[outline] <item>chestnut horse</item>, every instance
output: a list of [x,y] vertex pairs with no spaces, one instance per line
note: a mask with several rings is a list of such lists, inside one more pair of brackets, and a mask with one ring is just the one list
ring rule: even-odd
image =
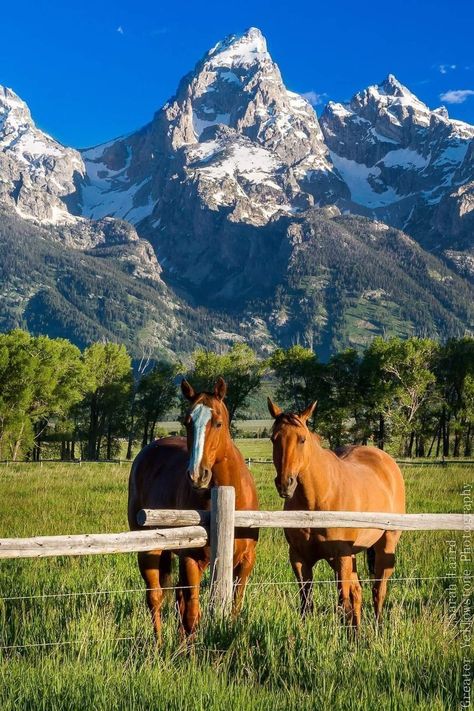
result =
[[[405,513],[404,481],[400,469],[392,457],[376,447],[352,446],[333,452],[322,447],[318,436],[308,430],[307,421],[314,411],[316,402],[300,413],[285,413],[268,398],[269,412],[275,420],[272,431],[273,459],[277,474],[275,483],[280,496],[285,499],[284,510],[382,512]],[[387,582],[394,570],[395,550],[400,537],[400,531],[385,531],[376,529],[338,528],[314,529],[285,529],[291,565],[300,586],[301,609],[303,614],[312,609],[312,568],[318,560],[325,559],[335,571],[340,603],[347,624],[359,628],[361,615],[362,593],[356,566],[356,554],[364,549],[368,552],[370,572],[375,575],[373,586],[373,599],[376,619],[379,621],[387,589]]]
[[[212,394],[205,392],[197,393],[185,379],[181,384],[181,390],[191,405],[184,419],[188,437],[169,437],[156,440],[140,451],[133,463],[129,481],[128,516],[130,529],[135,530],[139,528],[136,522],[137,512],[143,508],[195,509],[206,510],[210,509],[210,491],[212,486],[229,485],[235,488],[236,509],[245,510],[259,508],[255,484],[242,456],[230,437],[228,410],[223,402],[227,389],[224,380],[219,378]],[[194,632],[200,616],[199,587],[203,573],[210,561],[210,547],[196,549],[180,550],[176,552],[179,558],[179,579],[176,596],[182,634],[190,635]],[[162,589],[170,584],[172,551],[154,551],[138,553],[139,569],[147,587],[146,598],[151,613],[156,635],[159,640],[161,624]],[[246,583],[255,561],[255,549],[258,535],[256,531],[239,530],[236,534],[234,553],[234,573],[236,580],[233,609],[236,613],[240,607]]]

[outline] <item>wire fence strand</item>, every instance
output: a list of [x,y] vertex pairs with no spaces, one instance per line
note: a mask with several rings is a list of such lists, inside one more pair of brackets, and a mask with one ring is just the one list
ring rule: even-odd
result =
[[40,642],[20,644],[8,645],[0,646],[0,651],[15,650],[33,648],[39,648],[56,647],[79,644],[102,643],[108,643],[120,641],[130,641],[134,640],[137,641],[143,639],[137,636],[135,637],[122,637],[98,639],[94,638],[87,638],[72,640],[62,640],[50,642]]
[[[0,645],[0,652],[12,652],[22,650],[38,648],[58,648],[66,646],[98,644],[112,644],[118,642],[146,642],[145,638],[138,636],[123,636],[119,637],[96,639],[98,638],[85,638],[79,639],[36,642],[17,644]],[[133,588],[106,590],[61,592],[57,593],[46,593],[34,595],[18,596],[2,596],[0,600],[6,602],[10,601],[31,600],[71,597],[142,593],[159,589],[153,586],[152,588]],[[463,575],[453,575],[449,574],[441,576],[410,576],[391,578],[389,582],[433,582],[443,580],[454,580],[463,579]],[[250,581],[246,586],[254,589],[272,586],[277,586],[288,589],[288,586],[300,586],[299,581],[283,581]],[[314,587],[319,584],[335,584],[335,578],[311,581],[311,586]],[[199,585],[189,586],[167,586],[160,589],[165,591],[200,587]],[[359,581],[373,583],[382,578],[363,578]],[[342,582],[352,582],[347,580]]]
[[[0,600],[4,602],[27,600],[51,599],[58,598],[87,596],[88,597],[105,595],[126,594],[142,593],[159,590],[166,591],[172,591],[197,588],[207,588],[209,583],[205,582],[198,585],[180,585],[159,587],[114,589],[108,590],[80,591],[72,591],[53,593],[43,593],[31,595],[0,596]],[[433,581],[462,579],[463,575],[452,575],[448,574],[440,576],[417,576],[395,577],[389,579],[388,583],[405,582],[426,582]],[[301,584],[296,580],[288,581],[276,580],[274,581],[249,581],[246,586],[254,588],[273,586],[281,586],[283,587]],[[335,584],[336,578],[328,579],[312,580],[310,585],[329,584]],[[369,577],[371,578],[359,578],[359,582],[364,583],[372,583],[383,580],[381,578]],[[352,582],[351,579],[337,580],[337,582]]]

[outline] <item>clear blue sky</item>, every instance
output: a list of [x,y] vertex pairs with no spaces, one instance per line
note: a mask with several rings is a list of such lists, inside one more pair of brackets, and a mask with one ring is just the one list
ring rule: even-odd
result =
[[25,0],[3,4],[0,16],[0,83],[12,88],[28,102],[38,125],[66,144],[81,147],[93,145],[141,127],[174,92],[180,78],[193,67],[202,54],[224,36],[257,25],[266,36],[271,54],[279,65],[288,88],[298,92],[313,92],[342,102],[356,91],[381,80],[391,71],[433,109],[441,104],[440,95],[449,91],[462,92],[448,96],[458,102],[447,104],[451,116],[474,123],[474,54],[473,45],[474,3],[470,0],[402,0],[398,3],[370,2],[362,0],[271,2],[256,0],[205,0],[200,2],[148,0],[105,0],[59,1]]

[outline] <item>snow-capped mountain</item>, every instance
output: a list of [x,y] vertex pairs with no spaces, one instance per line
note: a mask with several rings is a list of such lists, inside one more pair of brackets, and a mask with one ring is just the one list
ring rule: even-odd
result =
[[139,238],[133,226],[108,216],[96,222],[79,216],[77,202],[77,185],[86,175],[85,165],[79,151],[64,146],[36,127],[28,107],[11,89],[0,86],[0,207],[25,219],[45,227],[58,227],[49,232],[52,241],[59,241],[71,248],[81,250],[91,250],[107,246],[116,252],[117,259],[126,264],[129,271],[139,276],[156,281],[160,280],[161,269],[150,244]]
[[460,186],[474,179],[474,163],[471,145],[474,134],[474,126],[449,118],[447,110],[443,107],[431,110],[393,76],[389,75],[382,84],[371,86],[356,95],[346,104],[328,102],[320,120],[326,143],[330,149],[332,161],[349,189],[351,202],[342,205],[350,210],[371,216],[412,233],[430,230],[426,222],[435,216],[437,206],[446,196],[458,191]]
[[74,210],[76,191],[76,182],[85,175],[85,167],[79,152],[71,148],[66,148],[35,126],[28,107],[11,89],[0,86],[0,202],[11,205],[21,217],[36,219],[45,224],[54,224],[71,221],[71,214]]
[[[32,325],[69,322],[64,298],[78,307],[77,293],[98,304],[87,310],[89,321],[81,326],[83,333],[93,333],[92,320],[107,328],[111,293],[115,293],[114,329],[120,339],[125,331],[136,345],[149,335],[156,345],[164,334],[167,349],[192,350],[200,333],[208,345],[246,338],[260,350],[297,341],[329,353],[335,347],[364,345],[375,334],[453,336],[474,328],[472,286],[454,272],[470,278],[474,273],[472,236],[474,209],[474,126],[450,119],[443,108],[432,111],[393,76],[355,95],[347,104],[328,103],[320,119],[306,99],[288,90],[259,30],[252,28],[241,35],[233,35],[215,45],[181,81],[175,94],[141,130],[80,152],[64,147],[36,128],[26,105],[12,91],[0,88],[0,208],[29,222],[28,239],[54,242],[45,277],[49,289],[61,288],[58,302],[23,290],[20,300],[14,262],[10,266],[9,319],[33,312]],[[89,286],[93,269],[101,280],[100,263],[109,272],[103,291]],[[57,265],[60,246],[68,254],[60,274],[51,274],[49,264]],[[73,262],[84,279],[69,292]],[[14,218],[7,234],[10,246],[20,228]],[[445,265],[418,245],[411,237],[443,258]],[[79,250],[88,254],[85,261],[69,253]],[[12,251],[0,238],[0,252]]]
[[254,27],[241,36],[231,36],[211,49],[188,75],[181,81],[176,94],[155,116],[150,124],[134,134],[83,153],[88,177],[82,193],[82,213],[93,218],[111,214],[138,224],[145,218],[152,216],[155,223],[161,225],[169,202],[178,200],[176,193],[192,193],[195,200],[209,210],[225,209],[228,220],[263,226],[275,215],[288,213],[316,202],[327,204],[348,192],[334,169],[314,111],[306,100],[286,89],[277,66],[269,55],[264,37]]

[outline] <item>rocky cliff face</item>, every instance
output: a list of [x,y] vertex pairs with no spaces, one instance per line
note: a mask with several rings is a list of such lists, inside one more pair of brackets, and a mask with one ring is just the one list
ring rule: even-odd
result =
[[80,153],[74,149],[65,147],[37,128],[27,105],[10,89],[0,86],[0,208],[21,218],[51,229],[46,233],[52,241],[60,241],[64,246],[83,251],[108,246],[110,256],[114,253],[118,260],[129,265],[131,270],[139,277],[160,281],[161,268],[150,245],[139,238],[133,226],[128,223],[107,217],[95,222],[79,216],[77,186],[86,176],[85,166]]
[[[339,201],[339,205],[354,212],[368,215],[405,230],[430,248],[437,247],[435,235],[438,226],[443,223],[447,240],[451,239],[464,220],[467,206],[465,198],[458,198],[466,193],[462,186],[474,180],[474,167],[473,152],[474,126],[450,118],[444,107],[432,111],[393,76],[389,75],[385,81],[356,94],[348,104],[329,102],[321,117],[321,126],[335,166],[350,190],[350,202]],[[449,227],[446,215],[450,211],[453,231]]]
[[82,213],[92,218],[112,214],[138,224],[146,218],[162,226],[163,206],[179,199],[177,192],[192,194],[199,206],[212,210],[225,209],[228,220],[261,226],[278,213],[286,214],[315,202],[329,203],[348,192],[333,167],[315,113],[306,100],[285,88],[278,68],[269,55],[265,40],[259,30],[253,28],[241,36],[231,36],[211,49],[188,75],[181,81],[176,94],[155,116],[151,123],[135,134],[83,153],[88,175],[83,191]]
[[[83,215],[94,218],[110,215],[131,221],[153,245],[169,279],[193,292],[200,291],[203,284],[225,298],[234,298],[236,291],[247,293],[254,283],[253,263],[263,260],[275,270],[283,245],[268,235],[278,234],[280,224],[314,206],[336,205],[342,210],[371,217],[408,232],[423,244],[444,253],[453,234],[448,224],[459,222],[458,231],[466,233],[465,196],[461,208],[458,189],[474,179],[472,145],[474,127],[449,118],[444,108],[432,111],[391,74],[383,83],[356,94],[348,104],[328,103],[319,122],[308,101],[286,89],[279,70],[269,54],[265,39],[254,27],[240,36],[231,36],[211,49],[180,83],[176,94],[141,131],[82,153],[87,171],[80,200]],[[440,224],[443,228],[443,246],[438,248]],[[262,287],[269,279],[257,280]]]
[[44,224],[55,224],[72,221],[71,214],[75,212],[76,192],[76,182],[85,175],[85,167],[79,152],[73,149],[64,147],[35,126],[28,107],[13,91],[0,85],[0,202],[10,206],[19,215],[28,219],[35,219]]

